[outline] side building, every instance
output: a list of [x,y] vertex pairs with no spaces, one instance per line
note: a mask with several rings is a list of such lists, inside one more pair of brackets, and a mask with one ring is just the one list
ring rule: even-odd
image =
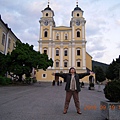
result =
[[1,53],[6,55],[9,51],[10,54],[14,48],[16,44],[16,41],[20,41],[12,31],[11,28],[10,29],[6,23],[4,23],[4,22],[1,18],[1,14],[0,16],[0,51]]
[[[92,70],[92,58],[86,51],[86,42],[85,25],[86,21],[84,17],[83,16],[83,11],[79,6],[78,8],[78,3],[72,12],[72,17],[70,22],[70,26],[57,26],[55,25],[54,16],[54,12],[50,7],[48,3],[48,6],[43,10],[42,11],[42,16],[39,22],[40,24],[40,29],[39,42],[38,40],[39,45],[39,49],[40,53],[45,53],[50,57],[48,58],[52,58],[54,62],[53,67],[49,67],[46,71],[40,70],[37,72],[36,73],[36,77],[38,81],[48,81],[57,80],[59,79],[51,75],[54,72],[60,72],[67,73],[69,68],[71,67],[75,67],[78,74],[79,73],[83,73],[88,71],[86,70]],[[89,82],[89,77],[85,77],[82,81],[87,82]]]

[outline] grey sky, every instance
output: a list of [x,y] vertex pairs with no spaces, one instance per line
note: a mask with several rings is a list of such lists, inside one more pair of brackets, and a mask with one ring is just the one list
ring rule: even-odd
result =
[[[86,20],[86,35],[87,45],[86,49],[89,54],[93,57],[93,60],[109,64],[114,59],[118,58],[120,49],[120,13],[119,15],[120,9],[120,1],[118,0],[78,0],[79,6],[84,12],[83,16]],[[39,21],[42,16],[41,12],[46,6],[47,8],[47,0],[26,0],[28,1],[20,0],[0,0],[0,12],[1,16],[5,23],[9,24],[8,25],[16,35],[22,42],[29,43],[30,45],[34,45],[34,50],[38,50],[39,29],[40,27]],[[56,26],[70,26],[71,14],[76,5],[76,1],[74,0],[50,0],[50,6],[54,12],[55,13],[55,17],[54,17],[56,24]]]

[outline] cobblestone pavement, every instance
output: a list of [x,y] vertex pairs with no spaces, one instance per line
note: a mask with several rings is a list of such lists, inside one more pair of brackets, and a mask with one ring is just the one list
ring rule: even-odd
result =
[[52,84],[50,83],[41,82],[40,84],[38,83],[28,86],[14,86],[4,87],[0,87],[0,120],[102,120],[101,116],[100,107],[100,101],[105,99],[103,91],[98,93],[97,88],[98,87],[94,87],[97,89],[93,90],[88,90],[88,86],[83,87],[80,93],[80,105],[82,114],[80,115],[76,113],[76,111],[73,99],[72,97],[67,114],[63,114],[63,110],[65,97],[65,93],[64,86],[65,88],[65,83],[62,84],[62,86],[52,86]]

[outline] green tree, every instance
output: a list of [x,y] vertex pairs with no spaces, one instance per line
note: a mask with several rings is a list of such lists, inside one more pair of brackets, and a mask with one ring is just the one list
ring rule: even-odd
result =
[[4,73],[3,70],[4,70],[3,67],[3,63],[5,55],[0,52],[0,74],[2,77]]
[[116,63],[115,70],[116,79],[119,79],[120,81],[120,55],[119,58],[116,59]]
[[5,55],[1,53],[0,54],[0,74],[1,76],[5,76],[7,72],[6,72],[8,68],[9,64],[7,64],[8,59],[6,58],[9,58]]
[[106,78],[112,80],[116,79],[115,78],[115,73],[114,75],[115,71],[116,62],[113,60],[113,61],[109,66],[106,72]]
[[119,58],[116,59],[116,62],[114,59],[112,62],[109,66],[106,72],[106,78],[111,80],[118,79],[120,78],[120,55]]
[[96,78],[96,83],[97,81],[101,82],[105,80],[105,74],[102,68],[98,66],[94,66],[93,71],[95,72]]
[[53,62],[51,58],[49,60],[48,55],[44,54],[40,54],[40,52],[36,52],[33,48],[33,45],[30,46],[27,42],[26,44],[19,42],[16,43],[16,48],[10,53],[12,54],[8,54],[7,57],[8,57],[7,59],[9,64],[8,71],[11,76],[15,75],[19,76],[19,81],[23,80],[22,79],[22,77],[25,73],[26,77],[30,77],[30,75],[34,66],[35,69],[41,69],[45,70],[50,66],[52,67],[53,66]]

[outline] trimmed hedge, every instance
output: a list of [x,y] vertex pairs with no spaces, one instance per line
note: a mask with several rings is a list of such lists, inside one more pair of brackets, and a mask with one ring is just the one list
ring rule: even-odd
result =
[[12,83],[12,80],[9,78],[4,77],[0,76],[0,85],[8,85]]
[[108,82],[104,89],[104,93],[106,98],[112,102],[120,102],[120,80],[113,80],[115,81]]

